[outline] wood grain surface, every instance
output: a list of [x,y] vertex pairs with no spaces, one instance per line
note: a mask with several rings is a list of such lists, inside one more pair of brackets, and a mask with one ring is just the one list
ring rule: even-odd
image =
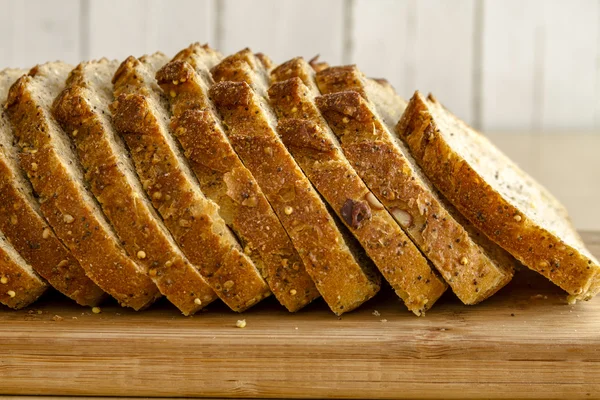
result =
[[[522,270],[513,282],[492,298],[477,306],[464,306],[449,293],[423,319],[411,315],[389,289],[354,312],[336,318],[321,301],[296,314],[289,314],[271,299],[241,315],[229,311],[222,305],[209,306],[207,311],[186,319],[166,303],[160,303],[146,311],[138,313],[107,304],[98,315],[51,294],[28,310],[15,312],[0,308],[0,395],[261,397],[411,398],[594,398],[600,395],[600,299],[572,306],[566,304],[564,293],[528,270]],[[600,256],[600,232],[583,235],[593,253]],[[237,319],[245,319],[248,325],[243,329],[235,327]]]

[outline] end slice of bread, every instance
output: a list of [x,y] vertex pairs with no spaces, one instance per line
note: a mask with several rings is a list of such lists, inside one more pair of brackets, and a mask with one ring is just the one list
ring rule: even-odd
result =
[[[371,190],[394,217],[404,230],[438,270],[460,300],[466,304],[476,304],[491,296],[508,283],[512,278],[516,261],[500,248],[475,231],[454,209],[448,206],[430,182],[424,176],[406,148],[392,133],[393,127],[387,123],[396,111],[385,108],[385,104],[393,104],[395,99],[385,100],[390,93],[387,88],[374,81],[366,79],[354,66],[346,67],[335,67],[320,71],[317,75],[318,86],[324,95],[316,99],[317,105],[341,142],[345,155]],[[379,116],[379,107],[387,111],[385,119]],[[376,99],[378,105],[376,109],[371,98]]]
[[585,247],[569,220],[565,208],[544,188],[515,164],[486,138],[463,122],[447,110],[433,97],[427,98],[416,91],[395,131],[408,145],[415,158],[423,170],[450,202],[492,240],[504,248],[529,268],[542,274],[570,294],[569,301],[588,300],[600,291],[600,265]]
[[157,80],[165,93],[175,93],[175,97],[169,96],[172,110],[171,129],[183,149],[204,194],[219,205],[219,213],[236,234],[246,252],[258,267],[273,293],[282,305],[293,313],[320,296],[291,241],[255,179],[236,154],[228,140],[214,106],[208,96],[209,87],[213,84],[209,71],[222,57],[206,46],[194,44],[179,53],[175,58],[157,73]]
[[253,175],[281,221],[321,294],[333,312],[339,315],[355,308],[375,295],[379,291],[380,278],[371,265],[361,264],[351,251],[346,240],[318,194],[282,142],[276,130],[276,119],[266,99],[269,79],[266,69],[250,50],[246,49],[225,59],[210,71],[218,83],[211,87],[210,94],[223,120],[229,140],[243,162]]
[[87,274],[98,286],[117,299],[121,304],[138,310],[149,305],[160,295],[156,287],[140,266],[127,256],[118,239],[84,182],[83,172],[73,152],[69,139],[51,115],[52,102],[63,89],[72,67],[64,63],[56,62],[37,66],[25,76],[20,78],[10,91],[7,103],[7,111],[14,130],[20,152],[20,162],[40,200],[40,209],[60,239],[70,250]]
[[12,309],[20,309],[25,307],[36,301],[47,289],[47,285],[26,261],[19,254],[9,243],[1,231],[0,233],[0,303]]
[[[162,53],[137,59],[131,56],[122,63],[113,78],[115,100],[111,107],[115,127],[127,145],[135,167],[145,190],[184,254],[197,267],[219,297],[234,311],[243,311],[270,295],[268,286],[251,260],[245,253],[219,214],[217,204],[206,198],[200,189],[199,185],[169,128],[170,115],[168,102],[155,79],[156,72],[169,61]],[[169,96],[176,95],[170,91]]]
[[314,73],[309,64],[300,57],[278,66],[271,74],[273,83],[269,91],[270,102],[279,118],[278,129],[284,143],[313,184],[358,240],[384,277],[389,282],[411,311],[422,316],[446,290],[447,285],[376,197],[368,188],[345,157],[337,139],[320,113],[315,103],[315,97],[320,94],[316,86]]
[[[11,244],[39,275],[58,291],[84,306],[95,306],[105,299],[106,295],[93,281],[88,278],[79,263],[60,241],[42,215],[37,199],[34,197],[31,186],[20,167],[12,129],[5,113],[0,116],[0,229]],[[0,100],[3,104],[7,97],[10,86],[20,77],[28,72],[20,70],[5,70],[0,72]]]
[[85,178],[108,219],[114,228],[128,254],[143,267],[163,295],[185,315],[193,314],[217,298],[210,286],[182,253],[167,230],[148,199],[137,176],[124,144],[113,128],[109,108],[113,99],[111,80],[120,62],[104,60],[79,64],[70,74],[66,87],[56,99],[53,106],[53,114],[74,143],[76,152],[85,172]]

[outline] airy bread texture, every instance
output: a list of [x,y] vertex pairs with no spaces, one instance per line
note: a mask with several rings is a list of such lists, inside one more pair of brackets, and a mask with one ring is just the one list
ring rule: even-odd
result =
[[[12,128],[4,112],[0,117],[0,229],[11,244],[30,265],[39,274],[52,286],[81,305],[94,306],[100,303],[106,296],[104,292],[86,276],[84,270],[57,237],[42,215],[38,202],[34,197],[31,186],[19,165],[18,152],[13,143],[14,139]],[[20,70],[5,70],[0,72],[0,102],[4,103],[11,85],[20,77],[28,72]]]
[[269,90],[270,102],[279,119],[278,130],[284,143],[315,187],[358,240],[385,278],[407,305],[408,309],[417,315],[423,315],[445,291],[447,286],[385,208],[368,188],[344,156],[337,139],[321,115],[315,103],[315,96],[319,95],[315,80],[314,72],[309,64],[300,57],[278,66],[271,74],[273,84]]
[[26,75],[20,78],[10,91],[7,103],[7,111],[12,124],[20,151],[20,165],[26,172],[39,199],[42,212],[60,239],[70,250],[87,274],[98,286],[117,299],[121,304],[138,310],[152,303],[160,295],[155,285],[145,273],[144,269],[128,258],[116,235],[85,185],[82,169],[71,148],[71,143],[51,114],[52,102],[64,88],[65,82],[72,67],[66,63],[56,62],[37,66]]
[[127,145],[144,189],[183,252],[193,265],[197,267],[219,297],[234,311],[243,311],[270,295],[268,286],[251,260],[245,253],[219,214],[217,204],[206,198],[201,191],[198,183],[169,128],[170,115],[168,102],[155,79],[156,72],[169,61],[164,55],[159,53],[139,59],[130,57],[122,63],[113,78],[115,100],[111,107],[115,127]]
[[176,94],[169,97],[173,113],[171,129],[184,151],[205,195],[219,205],[219,213],[236,234],[245,250],[260,271],[279,302],[291,312],[297,311],[319,296],[318,292],[304,265],[287,234],[256,181],[232,148],[212,102],[208,97],[209,88],[213,83],[209,70],[221,60],[222,56],[207,46],[193,44],[176,55],[174,59],[157,73],[157,79],[164,92]]
[[86,181],[128,253],[149,275],[160,291],[185,315],[193,314],[217,298],[210,286],[181,252],[168,232],[147,197],[137,176],[124,144],[113,128],[109,108],[112,98],[112,78],[120,62],[104,60],[79,64],[71,73],[67,82],[67,86],[54,102],[53,113],[74,144],[79,160],[84,168]]
[[375,295],[379,291],[380,278],[370,265],[361,263],[352,253],[344,237],[322,200],[282,142],[276,130],[277,123],[276,118],[267,102],[268,73],[263,64],[249,50],[245,49],[225,59],[211,70],[214,79],[218,82],[210,90],[210,95],[223,119],[230,142],[242,161],[254,176],[281,221],[321,294],[333,312],[339,315],[355,308]]
[[424,176],[404,145],[392,135],[393,126],[388,125],[379,115],[371,98],[378,98],[377,107],[386,110],[386,120],[393,120],[394,108],[403,104],[391,98],[390,88],[365,78],[354,66],[328,68],[317,73],[317,84],[324,95],[316,99],[316,103],[340,141],[347,158],[367,185],[441,274],[460,300],[466,304],[476,304],[488,298],[508,283],[513,276],[515,260],[497,246],[478,233],[453,209],[446,205],[433,186]]
[[527,266],[545,276],[570,294],[570,301],[589,299],[600,291],[600,265],[584,246],[579,236],[569,221],[566,210],[548,191],[524,172],[486,138],[453,115],[431,96],[427,98],[416,91],[395,131],[407,143],[423,170],[439,189],[474,225]]

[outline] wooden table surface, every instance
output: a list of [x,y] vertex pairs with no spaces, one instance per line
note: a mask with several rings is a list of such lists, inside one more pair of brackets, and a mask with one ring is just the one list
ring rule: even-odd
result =
[[[228,397],[453,398],[587,398],[600,397],[600,299],[575,305],[566,305],[564,294],[544,279],[524,269],[497,295],[478,306],[462,306],[452,294],[445,295],[424,319],[412,316],[388,290],[356,311],[337,319],[320,300],[298,314],[288,314],[271,299],[241,315],[228,311],[221,305],[210,306],[208,311],[189,318],[181,316],[174,308],[163,302],[144,312],[137,313],[111,305],[104,306],[100,315],[55,296],[49,296],[27,310],[16,312],[0,308],[0,395],[123,396],[175,397],[180,396]],[[587,233],[583,236],[593,252],[600,256],[600,233]],[[245,319],[248,325],[243,329],[235,327],[237,319]]]

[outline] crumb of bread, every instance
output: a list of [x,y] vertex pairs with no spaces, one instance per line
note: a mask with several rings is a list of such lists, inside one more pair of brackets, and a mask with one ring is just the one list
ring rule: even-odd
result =
[[58,315],[54,315],[52,319],[57,322],[65,320],[64,319],[64,318]]
[[93,313],[96,314],[100,314],[101,312],[101,308],[99,307],[93,307],[92,310]]
[[241,320],[238,320],[236,323],[236,327],[241,328],[245,328],[247,324],[245,319]]
[[380,314],[378,310],[374,310],[372,313],[372,315],[376,316],[376,317],[380,316]]
[[383,319],[379,320],[383,323],[385,323],[389,321],[386,319]]

